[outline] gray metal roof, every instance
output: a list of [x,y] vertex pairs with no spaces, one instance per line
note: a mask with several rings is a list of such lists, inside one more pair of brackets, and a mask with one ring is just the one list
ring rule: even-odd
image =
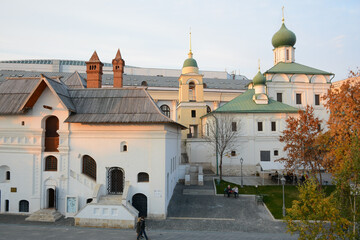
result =
[[174,124],[182,128],[185,128],[164,115],[144,88],[125,88],[121,89],[115,88],[86,89],[69,89],[62,81],[51,79],[42,75],[41,77],[35,78],[26,78],[8,79],[0,84],[0,115],[11,115],[24,113],[26,109],[24,107],[34,94],[38,93],[38,89],[42,90],[46,85],[59,99],[59,100],[71,113],[65,122],[80,123],[115,123],[138,124],[152,124],[165,123]]
[[[137,75],[128,75],[124,74],[123,78],[123,86],[141,86],[142,82],[146,82],[149,87],[179,88],[178,77],[151,76]],[[204,78],[203,81],[206,86],[205,89],[213,89],[236,90],[247,90],[247,85],[252,81],[247,79],[239,80],[228,79],[208,78]],[[49,77],[62,77],[61,80],[67,83],[68,79],[74,74],[62,72],[38,72],[22,71],[0,70],[0,82],[5,80],[8,77],[39,77],[42,73]],[[107,86],[113,86],[113,73],[109,74],[105,73],[102,77],[102,85]],[[84,79],[86,79],[86,73],[78,73]]]
[[93,123],[171,123],[178,124],[164,115],[151,98],[144,88],[126,88],[120,89],[110,88],[106,89],[102,88],[102,89],[70,89],[71,98],[75,105],[77,110],[76,114],[72,114],[65,120],[66,122]]
[[64,83],[70,88],[85,88],[87,87],[87,83],[85,79],[76,71],[73,74],[63,80]]
[[0,85],[0,114],[3,115],[21,114],[20,108],[28,98],[34,89],[38,84],[40,80],[39,78],[37,79],[28,79],[8,80],[4,82]]

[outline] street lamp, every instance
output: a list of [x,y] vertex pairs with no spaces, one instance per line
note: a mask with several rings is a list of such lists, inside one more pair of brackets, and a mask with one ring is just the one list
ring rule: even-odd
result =
[[242,169],[243,162],[243,158],[240,158],[241,168],[241,188],[243,188],[243,167]]
[[284,191],[285,181],[286,181],[284,177],[283,178],[282,176],[281,181],[283,188],[283,207],[282,210],[283,216],[284,218],[286,214],[285,203],[285,196]]
[[353,223],[354,223],[353,228],[353,233],[355,237],[356,229],[356,196],[360,195],[360,185],[359,187],[356,183],[354,184],[350,184],[350,194],[353,195],[354,199],[354,208]]

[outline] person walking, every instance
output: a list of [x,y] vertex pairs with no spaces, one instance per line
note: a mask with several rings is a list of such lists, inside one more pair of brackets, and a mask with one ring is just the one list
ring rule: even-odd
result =
[[137,235],[137,239],[141,238],[142,237],[141,232],[141,220],[140,216],[137,220],[136,227],[135,228]]
[[140,233],[138,235],[137,240],[139,240],[140,236],[144,235],[145,239],[148,240],[148,238],[146,234],[145,228],[146,226],[145,221],[145,217],[143,216],[141,216],[140,223]]

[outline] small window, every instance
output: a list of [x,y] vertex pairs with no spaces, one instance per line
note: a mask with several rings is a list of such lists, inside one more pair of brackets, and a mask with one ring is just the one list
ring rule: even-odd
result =
[[196,117],[196,110],[191,110],[191,117],[194,118]]
[[138,175],[138,182],[149,182],[149,176],[148,174],[144,172],[140,172]]
[[9,200],[5,200],[5,212],[8,212],[9,210]]
[[301,94],[299,93],[297,93],[296,96],[296,104],[302,104],[301,98]]
[[289,60],[289,49],[287,49],[286,52],[286,60]]
[[206,108],[207,106],[207,113],[210,113],[211,112],[211,108],[207,105]]
[[320,95],[316,94],[315,95],[315,105],[320,105]]
[[258,122],[258,131],[263,131],[263,122]]
[[26,200],[21,200],[19,203],[19,212],[29,212],[29,202]]
[[260,151],[260,160],[263,161],[270,161],[270,151]]
[[207,84],[205,83],[203,83],[203,88],[207,88]]
[[237,123],[236,122],[232,122],[232,131],[237,131]]
[[282,93],[277,93],[277,100],[278,102],[282,102],[283,101],[282,97]]
[[6,180],[10,180],[10,171],[6,171]]
[[97,169],[96,161],[94,159],[87,155],[84,155],[83,158],[83,166],[82,173],[95,180],[96,180],[96,173]]
[[120,148],[121,152],[127,152],[128,150],[127,142],[123,141],[122,143],[121,141],[121,147]]
[[271,131],[276,131],[276,122],[272,121],[271,124]]
[[57,171],[57,158],[53,156],[48,156],[47,158],[46,156],[45,163],[45,171]]
[[164,106],[163,104],[160,108],[164,115],[170,118],[170,107],[169,106],[164,104]]
[[86,204],[88,204],[92,202],[94,200],[91,198],[89,198],[86,200]]
[[146,81],[142,81],[141,84],[141,86],[148,86],[148,83]]
[[231,151],[231,156],[236,156],[236,151]]
[[278,150],[274,150],[274,156],[278,156],[279,152],[278,154]]

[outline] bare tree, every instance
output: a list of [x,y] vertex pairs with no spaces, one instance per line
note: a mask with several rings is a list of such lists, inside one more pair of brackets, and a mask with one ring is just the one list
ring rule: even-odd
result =
[[228,154],[235,148],[236,144],[236,140],[239,134],[240,126],[240,121],[235,120],[234,116],[227,114],[210,114],[206,119],[206,125],[205,132],[204,136],[213,147],[214,148],[217,160],[220,156],[220,162],[218,166],[220,171],[220,180],[222,180],[222,170],[223,158]]

